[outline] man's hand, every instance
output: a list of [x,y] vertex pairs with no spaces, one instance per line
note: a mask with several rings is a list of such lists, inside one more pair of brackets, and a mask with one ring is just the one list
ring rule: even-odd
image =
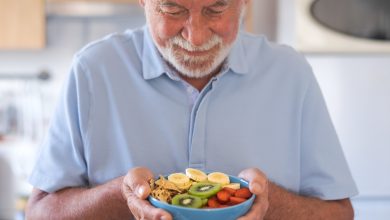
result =
[[245,216],[239,218],[238,220],[246,220],[263,219],[268,209],[269,204],[268,197],[268,181],[264,173],[259,170],[260,169],[254,168],[244,169],[241,173],[240,171],[239,177],[248,181],[249,183],[249,188],[252,193],[256,195],[255,200],[251,208]]
[[127,175],[124,177],[122,187],[122,193],[125,199],[130,210],[136,219],[158,219],[171,220],[172,218],[170,214],[164,210],[153,207],[146,199],[150,193],[150,187],[148,181],[154,177],[152,172],[148,168],[138,167],[132,169],[128,171]]

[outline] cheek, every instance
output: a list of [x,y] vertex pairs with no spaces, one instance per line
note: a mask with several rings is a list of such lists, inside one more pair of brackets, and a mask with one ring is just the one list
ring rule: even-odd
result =
[[222,37],[224,43],[226,44],[230,44],[235,41],[238,33],[238,27],[237,25],[235,26],[231,26],[222,28],[220,32],[216,34],[218,34],[221,38]]
[[239,30],[239,25],[238,18],[230,17],[228,17],[214,26],[214,32],[221,37],[222,37],[225,44],[229,44],[233,42],[236,38],[237,34]]
[[180,33],[181,27],[181,26],[178,22],[170,21],[165,18],[159,17],[161,16],[157,16],[152,20],[150,20],[150,26],[152,33],[153,36],[157,43],[161,46],[165,46],[165,43],[170,39]]

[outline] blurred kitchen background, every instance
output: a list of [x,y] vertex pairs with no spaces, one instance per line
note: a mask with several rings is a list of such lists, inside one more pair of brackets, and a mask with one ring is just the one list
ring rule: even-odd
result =
[[[304,54],[312,66],[323,92],[347,159],[360,192],[359,196],[353,198],[356,220],[390,220],[390,0],[252,0],[244,28],[256,34],[266,34],[271,41],[291,45]],[[135,0],[1,0],[0,4],[0,219],[24,219],[23,212],[31,187],[26,181],[31,169],[48,125],[61,88],[69,69],[73,54],[87,43],[100,38],[109,33],[123,31],[128,28],[139,27],[145,23],[143,12]]]

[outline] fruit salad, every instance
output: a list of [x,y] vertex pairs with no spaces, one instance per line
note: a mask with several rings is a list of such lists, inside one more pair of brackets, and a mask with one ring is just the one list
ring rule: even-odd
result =
[[173,205],[191,208],[220,208],[227,207],[241,203],[249,199],[252,195],[248,188],[244,187],[240,187],[240,183],[230,183],[229,176],[221,172],[214,172],[207,174],[200,170],[192,168],[187,168],[184,173],[176,173],[170,174],[166,179],[163,175],[157,180],[150,180],[151,196],[159,200]]

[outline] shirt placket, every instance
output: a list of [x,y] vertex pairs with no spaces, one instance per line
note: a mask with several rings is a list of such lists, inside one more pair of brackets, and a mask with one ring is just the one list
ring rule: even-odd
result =
[[[206,152],[205,147],[206,143],[207,110],[209,106],[210,94],[215,80],[214,79],[201,91],[203,92],[196,94],[195,101],[192,106],[190,125],[189,138],[189,167],[198,169],[205,170],[206,166]],[[198,90],[194,89],[196,92]]]
[[199,94],[200,94],[198,90],[194,88],[190,85],[186,85],[186,89],[189,100],[189,105],[190,111],[191,111],[196,101],[199,96]]

